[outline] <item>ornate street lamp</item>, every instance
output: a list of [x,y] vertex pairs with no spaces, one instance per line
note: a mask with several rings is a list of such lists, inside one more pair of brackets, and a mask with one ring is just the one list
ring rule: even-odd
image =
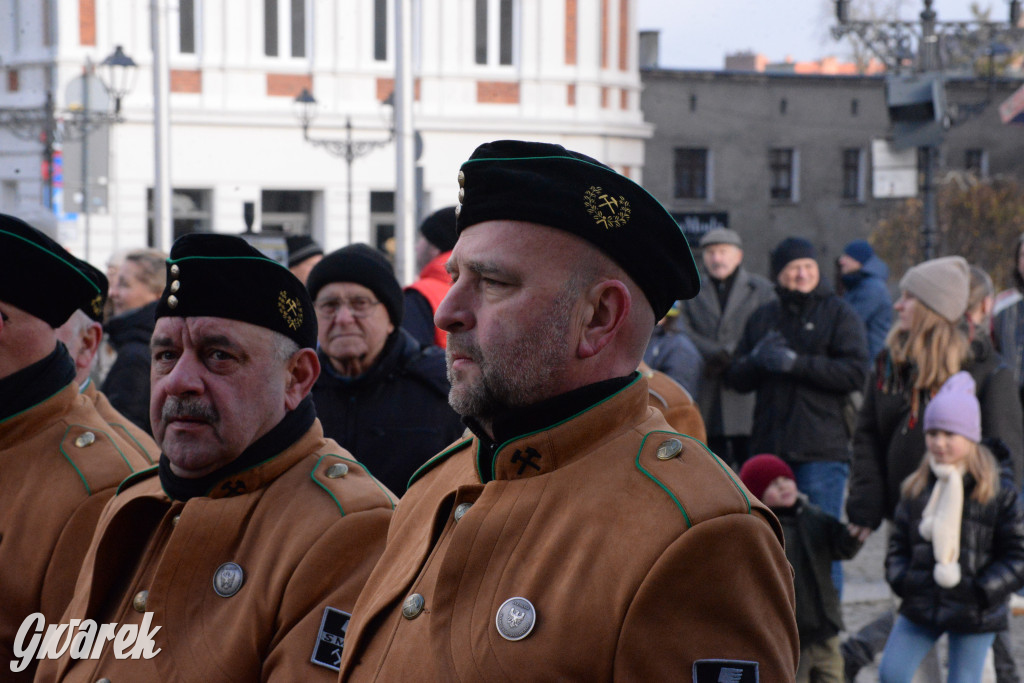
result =
[[[388,139],[378,140],[353,139],[351,117],[347,115],[345,121],[345,137],[341,139],[327,139],[311,137],[309,133],[310,126],[317,115],[318,102],[307,88],[303,88],[301,92],[294,100],[295,113],[302,127],[304,140],[316,147],[322,147],[331,155],[343,158],[346,163],[347,205],[347,225],[348,243],[352,243],[353,231],[352,205],[353,201],[352,178],[352,167],[355,160],[371,152],[392,142],[394,138],[394,128],[390,125]],[[383,104],[391,105],[392,101],[390,97]]]

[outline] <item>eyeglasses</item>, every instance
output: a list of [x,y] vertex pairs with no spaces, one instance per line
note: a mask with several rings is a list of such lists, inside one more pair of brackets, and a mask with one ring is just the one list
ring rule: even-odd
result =
[[327,318],[333,318],[343,306],[348,309],[353,317],[359,318],[368,316],[372,311],[374,307],[382,302],[363,297],[354,297],[349,299],[334,298],[316,302],[315,307],[317,314]]

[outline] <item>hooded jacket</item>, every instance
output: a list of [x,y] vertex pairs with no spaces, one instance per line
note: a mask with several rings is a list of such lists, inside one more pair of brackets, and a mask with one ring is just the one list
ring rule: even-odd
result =
[[[868,365],[867,349],[863,326],[855,312],[822,282],[808,294],[777,287],[778,299],[761,306],[750,317],[736,351],[736,359],[725,375],[726,382],[738,391],[757,391],[750,447],[752,453],[774,453],[791,462],[846,461],[849,457],[849,434],[842,414],[848,393],[862,388]],[[779,331],[798,358],[790,373],[772,373],[759,367],[750,354],[756,344],[772,330]]]
[[882,349],[893,319],[892,299],[887,286],[889,271],[888,266],[876,255],[872,255],[859,270],[842,276],[842,283],[845,290],[843,298],[854,310],[864,323],[867,336],[869,358],[874,359]]
[[322,371],[311,393],[326,436],[348,450],[397,496],[405,492],[410,477],[416,469],[460,436],[465,429],[447,401],[449,386],[446,375],[444,351],[436,347],[423,347],[404,329],[398,327],[386,344],[377,362],[363,375],[350,379],[338,375],[322,350],[318,352]]

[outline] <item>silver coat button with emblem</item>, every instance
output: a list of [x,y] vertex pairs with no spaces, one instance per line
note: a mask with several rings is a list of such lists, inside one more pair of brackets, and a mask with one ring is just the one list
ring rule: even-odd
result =
[[455,521],[457,522],[461,520],[463,516],[467,513],[472,506],[472,503],[460,503],[455,509],[453,515]]
[[536,622],[536,610],[530,601],[522,597],[515,597],[507,600],[499,607],[496,617],[496,626],[500,635],[508,641],[517,641],[529,636]]
[[82,448],[92,445],[96,441],[96,437],[94,433],[90,431],[87,431],[78,436],[75,441],[75,446]]
[[410,620],[414,619],[420,615],[424,609],[425,603],[424,597],[421,594],[415,593],[407,597],[402,606],[402,613],[403,617]]
[[683,450],[683,445],[681,441],[673,438],[665,441],[660,444],[656,453],[656,457],[661,460],[668,460],[678,455]]
[[243,584],[245,579],[244,572],[240,566],[233,562],[228,562],[223,564],[216,570],[213,581],[213,586],[215,591],[219,596],[227,598],[233,596],[239,591]]
[[337,463],[328,467],[326,471],[326,477],[333,479],[343,477],[348,474],[349,468],[345,463]]
[[133,608],[140,613],[145,613],[148,602],[148,590],[142,590],[135,595],[133,601]]
[[178,265],[177,264],[173,264],[170,268],[170,272],[171,276],[176,277],[180,274],[180,269]]
[[180,287],[180,281],[178,280],[173,280],[170,286],[170,292],[172,293],[176,293],[179,291]]

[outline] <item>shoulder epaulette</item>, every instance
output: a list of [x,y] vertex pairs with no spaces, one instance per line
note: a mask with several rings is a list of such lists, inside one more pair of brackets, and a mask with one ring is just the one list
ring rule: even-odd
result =
[[[380,497],[384,498],[391,509],[395,509],[395,496],[371,474],[367,468],[352,457],[329,453],[320,456],[310,473],[310,479],[332,499],[342,516],[346,516],[346,509],[342,503],[342,499],[353,509],[365,509],[380,504]],[[374,488],[347,486],[351,479],[370,480],[374,484]]]
[[[60,454],[75,471],[80,479],[88,495],[98,490],[109,487],[135,471],[118,444],[108,432],[92,426],[72,423],[67,426],[59,445]],[[90,457],[96,455],[102,457]]]

